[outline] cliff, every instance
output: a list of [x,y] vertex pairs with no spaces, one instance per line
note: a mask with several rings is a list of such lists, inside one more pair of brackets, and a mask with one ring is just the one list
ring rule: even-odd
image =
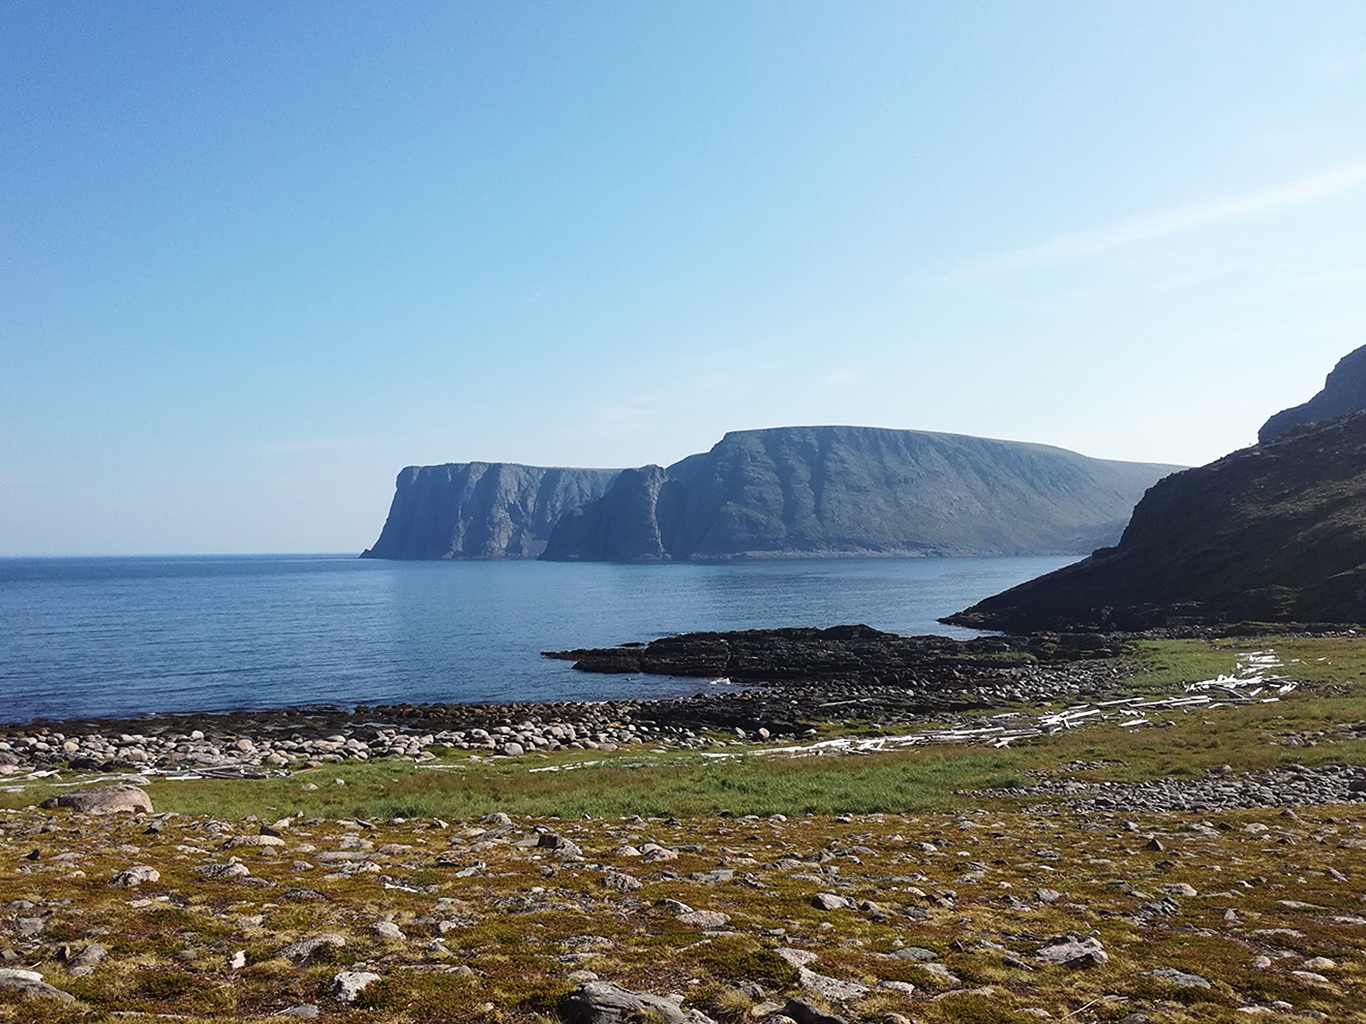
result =
[[1137,629],[1193,622],[1366,622],[1366,412],[1299,429],[1232,454],[1209,465],[1169,476],[1151,488],[1137,507],[1117,547],[1098,550],[1087,559],[994,596],[942,621],[958,625],[1011,631]]
[[1117,538],[1144,489],[1177,467],[1096,460],[1049,446],[936,433],[824,425],[730,432],[707,453],[691,456],[665,469],[655,466],[619,475],[604,494],[563,518],[550,535],[543,559],[631,561],[858,555],[1004,555],[1080,553]]
[[1259,442],[1265,442],[1282,435],[1295,427],[1366,410],[1366,345],[1341,358],[1327,377],[1323,389],[1304,404],[1283,410],[1270,418],[1258,433]]
[[578,507],[602,495],[621,471],[608,469],[567,469],[473,462],[403,469],[397,478],[395,495],[379,540],[360,557],[387,559],[425,559],[535,557],[542,552],[554,526],[567,509]]

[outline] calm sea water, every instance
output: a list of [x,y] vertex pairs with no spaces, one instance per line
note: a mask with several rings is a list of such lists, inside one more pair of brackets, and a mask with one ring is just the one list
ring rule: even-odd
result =
[[0,721],[25,722],[37,717],[74,718],[327,704],[586,700],[696,693],[700,681],[582,674],[538,654],[543,650],[644,641],[675,632],[863,622],[888,631],[966,636],[972,632],[939,625],[935,618],[1069,562],[1071,558],[852,559],[653,566],[524,562],[382,562],[346,556],[0,559]]

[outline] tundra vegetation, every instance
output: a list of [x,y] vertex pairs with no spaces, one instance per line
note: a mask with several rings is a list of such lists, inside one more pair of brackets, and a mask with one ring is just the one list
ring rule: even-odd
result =
[[[1121,659],[1130,690],[1159,695],[1232,670],[1240,654],[1271,649],[1299,688],[1275,701],[1173,711],[1140,728],[1112,721],[995,746],[945,743],[884,752],[765,753],[763,744],[701,751],[635,747],[493,758],[452,752],[421,763],[400,758],[307,768],[268,780],[144,779],[156,812],[93,815],[36,806],[78,784],[112,781],[89,773],[10,775],[0,792],[0,1021],[228,1021],[276,1016],[376,1022],[496,1021],[511,1024],[583,1020],[569,994],[594,979],[667,999],[626,1019],[737,1022],[791,1019],[900,1022],[1366,1020],[1366,795],[1366,642],[1344,636],[1142,642]],[[871,737],[877,725],[830,722],[818,739]],[[1187,810],[1157,810],[1146,793],[1191,803]],[[1198,795],[1220,787],[1236,796],[1218,806]]]

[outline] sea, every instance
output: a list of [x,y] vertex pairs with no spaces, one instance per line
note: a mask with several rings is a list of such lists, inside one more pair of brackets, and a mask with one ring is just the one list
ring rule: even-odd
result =
[[780,560],[709,564],[632,565],[522,561],[388,562],[341,555],[274,555],[266,556],[0,559],[0,723],[328,705],[349,709],[362,704],[449,702],[499,703],[668,697],[690,694],[725,681],[580,673],[540,651],[642,642],[679,632],[861,623],[901,634],[976,635],[935,620],[1001,590],[1076,560],[1072,557]]

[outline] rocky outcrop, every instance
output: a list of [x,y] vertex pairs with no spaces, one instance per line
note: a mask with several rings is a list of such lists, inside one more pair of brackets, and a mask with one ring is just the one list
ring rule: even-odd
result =
[[1170,476],[1152,488],[1137,507],[1117,547],[1099,549],[1087,559],[994,596],[943,620],[952,624],[1009,631],[1131,629],[1196,622],[1221,623],[1242,621],[1351,623],[1366,622],[1366,412],[1299,429],[1204,466]]
[[1366,345],[1341,358],[1327,378],[1323,389],[1308,401],[1298,406],[1286,409],[1272,416],[1259,431],[1259,442],[1264,443],[1287,432],[1296,427],[1366,410]]
[[543,550],[556,522],[567,511],[600,497],[616,478],[620,470],[547,468],[512,464],[468,463],[406,468],[399,474],[389,515],[378,541],[360,557],[386,559],[427,559],[537,557]]
[[665,469],[655,466],[620,475],[601,497],[566,515],[554,529],[542,557],[556,560],[645,561],[788,557],[1047,554],[1080,553],[1116,539],[1143,490],[1177,467],[1097,460],[1048,446],[936,433],[839,426],[779,428],[729,433],[707,453],[692,456]]

